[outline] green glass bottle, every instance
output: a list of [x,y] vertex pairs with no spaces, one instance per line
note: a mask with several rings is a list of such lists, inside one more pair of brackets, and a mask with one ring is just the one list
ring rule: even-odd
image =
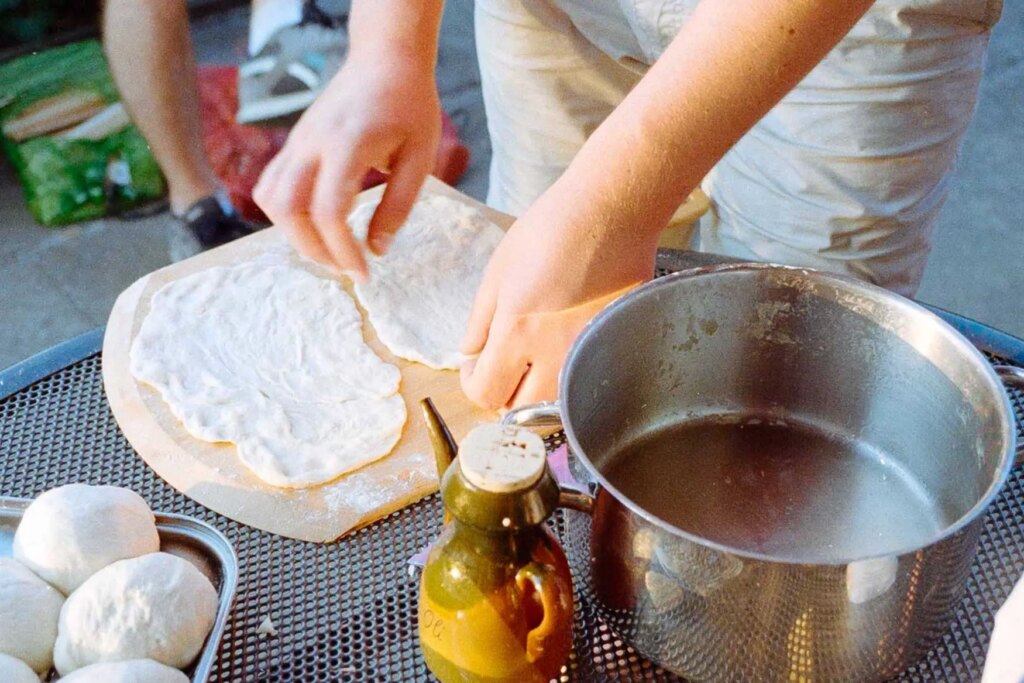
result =
[[547,465],[543,441],[530,431],[487,424],[472,431],[461,444],[455,464],[447,469],[440,489],[449,521],[428,556],[420,583],[419,628],[421,646],[428,668],[444,683],[546,683],[560,674],[571,650],[573,609],[571,577],[563,550],[545,522],[558,505],[559,489]]

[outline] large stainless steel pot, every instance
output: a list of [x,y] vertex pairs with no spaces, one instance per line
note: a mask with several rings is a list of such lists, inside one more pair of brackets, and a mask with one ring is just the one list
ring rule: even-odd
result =
[[[576,538],[589,538],[589,579],[582,592],[596,599],[605,617],[640,651],[671,671],[693,680],[742,681],[870,681],[893,676],[920,658],[948,627],[975,554],[984,512],[1003,485],[1014,462],[1015,439],[1011,410],[999,376],[967,340],[927,310],[881,289],[846,278],[786,267],[747,264],[719,266],[680,273],[644,285],[607,308],[585,329],[569,353],[560,381],[560,404],[532,406],[508,413],[506,422],[561,421],[572,451],[590,480],[592,497],[566,494],[566,502],[589,513],[570,513],[570,554]],[[623,494],[607,476],[615,455],[661,429],[711,415],[743,415],[815,425],[849,439],[855,453],[869,453],[905,478],[914,493],[905,500],[857,468],[847,469],[840,512],[851,541],[837,549],[824,543],[840,520],[815,518],[812,510],[794,506],[802,535],[768,552],[721,543],[665,522]],[[905,503],[908,512],[932,514],[932,531],[916,535],[879,533],[911,522],[898,512]],[[688,474],[683,465],[657,485],[674,491]],[[836,481],[796,481],[812,494]],[[1004,367],[1004,379],[1024,385],[1024,372]],[[772,525],[772,520],[751,518],[749,524]]]

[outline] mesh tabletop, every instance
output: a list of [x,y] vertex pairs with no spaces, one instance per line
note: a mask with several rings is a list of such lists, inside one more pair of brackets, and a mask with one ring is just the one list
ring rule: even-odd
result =
[[[441,505],[434,495],[332,544],[318,544],[288,539],[254,529],[225,518],[188,499],[167,485],[136,455],[114,421],[103,392],[100,357],[95,348],[0,400],[0,494],[32,498],[55,486],[73,482],[125,485],[141,494],[155,510],[191,515],[221,530],[234,546],[240,563],[240,580],[235,603],[210,681],[367,682],[431,680],[420,655],[416,635],[417,579],[409,574],[407,559],[440,531]],[[1024,468],[1016,468],[1005,490],[989,510],[979,554],[952,627],[932,652],[898,679],[909,681],[976,681],[982,669],[994,614],[1024,570]],[[601,622],[588,595],[578,595],[574,651],[565,681],[677,681],[639,656]],[[259,636],[256,629],[267,615],[273,619],[277,636]],[[1024,414],[1024,396],[1015,391],[1011,399],[1019,422]],[[577,571],[581,549],[567,548]],[[551,448],[561,443],[558,436],[548,441]],[[0,396],[8,393],[0,380]]]

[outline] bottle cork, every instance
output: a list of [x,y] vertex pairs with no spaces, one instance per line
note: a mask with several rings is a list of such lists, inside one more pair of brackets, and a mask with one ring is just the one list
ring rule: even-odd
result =
[[458,460],[463,476],[473,485],[483,490],[494,493],[509,493],[530,487],[542,476],[546,462],[546,453],[543,441],[539,436],[528,430],[510,425],[487,424],[476,428],[460,443]]

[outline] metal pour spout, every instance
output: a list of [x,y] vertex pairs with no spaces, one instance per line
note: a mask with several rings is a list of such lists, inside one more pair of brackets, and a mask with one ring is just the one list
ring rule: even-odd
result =
[[421,400],[420,405],[434,452],[439,482],[443,477],[446,471],[457,455],[458,447],[447,425],[437,410],[430,397]]

